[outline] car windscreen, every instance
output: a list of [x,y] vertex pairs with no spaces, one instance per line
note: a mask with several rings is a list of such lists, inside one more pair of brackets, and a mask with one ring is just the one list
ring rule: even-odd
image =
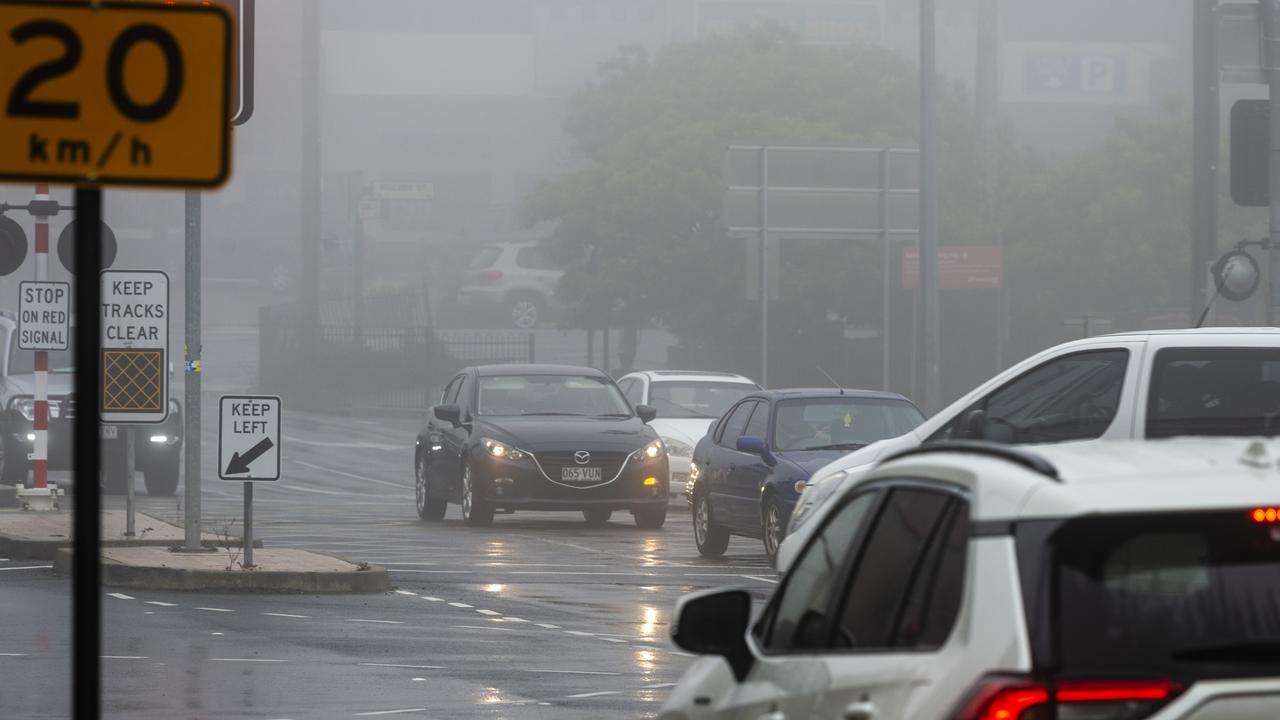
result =
[[[34,372],[34,352],[19,350],[15,344],[11,353],[8,370],[9,375],[30,374]],[[49,372],[72,372],[74,365],[72,345],[68,342],[68,349],[59,351],[47,351]]]
[[1262,348],[1171,348],[1160,350],[1155,357],[1147,412],[1146,437],[1153,438],[1191,435],[1272,436],[1280,434],[1280,349]]
[[612,381],[604,377],[573,375],[521,375],[481,376],[478,383],[477,416],[611,416],[630,417],[633,413],[623,395]]
[[923,416],[917,408],[908,402],[885,398],[863,398],[850,396],[782,400],[778,403],[774,431],[773,448],[779,451],[793,451],[839,449],[851,450],[881,440],[905,434],[923,422]]
[[1156,516],[1111,516],[1080,519],[1065,524],[1050,540],[1053,551],[1056,625],[1054,636],[1059,638],[1058,658],[1062,671],[1110,675],[1158,674],[1180,682],[1201,677],[1259,676],[1280,674],[1280,523],[1257,522],[1248,508],[1237,511]]
[[754,385],[743,383],[693,381],[659,381],[651,383],[649,393],[649,405],[655,407],[662,418],[690,419],[714,419],[720,417],[737,401],[756,389]]
[[497,260],[501,254],[501,248],[496,246],[487,246],[481,248],[472,258],[468,266],[469,270],[481,270],[492,266]]

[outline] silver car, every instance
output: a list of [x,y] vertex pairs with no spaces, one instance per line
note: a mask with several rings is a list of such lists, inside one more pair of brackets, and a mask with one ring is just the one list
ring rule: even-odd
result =
[[473,257],[468,266],[466,283],[458,291],[457,301],[459,306],[501,311],[504,323],[520,329],[531,329],[546,319],[558,283],[564,272],[544,249],[534,242],[519,243],[495,243],[482,246]]

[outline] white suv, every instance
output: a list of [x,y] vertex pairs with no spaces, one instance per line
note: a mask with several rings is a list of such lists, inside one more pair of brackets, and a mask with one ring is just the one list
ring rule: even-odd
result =
[[537,243],[496,243],[481,247],[473,257],[467,269],[467,282],[457,293],[457,305],[501,310],[505,322],[519,329],[532,329],[545,319],[552,302],[557,284],[564,273],[558,264]]
[[658,411],[658,417],[649,423],[662,439],[668,451],[670,479],[669,490],[672,498],[684,498],[685,487],[689,480],[693,450],[712,424],[745,395],[760,388],[755,382],[744,376],[729,373],[694,371],[657,370],[632,372],[619,379],[618,384],[632,405],[650,405]]
[[787,538],[778,550],[778,569],[784,572],[811,530],[810,524],[826,512],[825,501],[865,475],[882,458],[923,443],[963,438],[1017,444],[1117,439],[1161,438],[1185,435],[1280,436],[1280,330],[1273,328],[1211,328],[1117,334],[1074,341],[1045,350],[1002,372],[925,421],[910,433],[859,449],[817,471],[792,512]]
[[739,590],[709,591],[685,597],[678,607],[672,638],[682,649],[710,656],[693,661],[659,718],[910,720],[1274,720],[1280,716],[1280,443],[1253,439],[1198,438],[1149,442],[1120,441],[1023,449],[987,443],[961,442],[920,447],[883,464],[839,496],[756,622],[750,623],[750,594]]

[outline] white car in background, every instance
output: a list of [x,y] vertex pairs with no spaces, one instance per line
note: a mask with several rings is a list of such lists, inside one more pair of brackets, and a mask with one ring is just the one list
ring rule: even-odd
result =
[[1045,350],[998,374],[929,419],[910,433],[861,448],[818,470],[802,494],[791,517],[788,534],[777,554],[777,570],[784,573],[822,516],[830,509],[828,500],[867,475],[883,458],[925,443],[948,440],[979,440],[1015,444],[1206,435],[1223,436],[1280,435],[1280,328],[1207,328],[1113,334],[1074,341]]
[[856,720],[1275,720],[1280,714],[1280,521],[1279,442],[1239,438],[1188,438],[1148,442],[1122,441],[1026,448],[975,441],[924,445],[886,462],[838,495],[758,619],[752,622],[752,596],[746,590],[711,590],[684,597],[678,605],[671,635],[678,648],[704,655],[692,663],[659,714],[661,720],[742,720],[818,718]]
[[683,497],[690,470],[694,448],[712,424],[745,395],[760,388],[755,382],[744,376],[728,373],[687,371],[655,370],[633,372],[619,379],[618,384],[632,405],[650,405],[657,410],[659,416],[649,424],[659,434],[668,450],[670,473],[669,491],[673,497]]
[[458,291],[457,302],[460,307],[473,307],[488,310],[497,309],[501,311],[504,323],[520,329],[532,329],[545,319],[553,303],[555,289],[564,273],[561,268],[539,244],[531,242],[518,243],[494,243],[480,247],[468,265],[466,283]]

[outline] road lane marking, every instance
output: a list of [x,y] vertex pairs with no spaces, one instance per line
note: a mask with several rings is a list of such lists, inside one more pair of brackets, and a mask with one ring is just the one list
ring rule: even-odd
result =
[[594,633],[587,632],[583,631],[571,630],[567,630],[566,633],[577,636],[588,637],[593,637]]
[[375,663],[363,662],[357,664],[361,666],[393,668],[418,669],[448,669],[444,666],[425,665],[405,664],[381,663]]
[[746,575],[742,575],[743,578],[755,580],[763,582],[770,584],[778,584],[779,581],[775,579],[771,579],[758,576]]
[[283,613],[263,612],[260,615],[273,617],[292,618],[303,619],[312,617],[307,615]]
[[547,629],[555,630],[562,629],[561,627],[553,624],[545,623],[537,623],[537,626],[542,628]]
[[468,629],[492,631],[513,632],[519,632],[519,630],[512,628],[496,626],[482,626],[460,625],[453,625],[452,627],[456,629]]
[[145,601],[145,604],[156,606],[165,607],[175,607],[178,605],[174,603],[165,602],[161,601]]
[[620,639],[607,637],[598,637],[598,639],[613,643],[625,643],[628,641]]
[[372,711],[354,714],[357,717],[380,716],[387,715],[411,713],[426,712],[427,708],[412,708],[392,710],[376,711]]
[[227,613],[231,613],[236,611],[232,609],[210,607],[196,607],[195,610]]
[[472,608],[473,606],[465,603],[457,602],[449,602],[448,605],[458,608]]
[[421,596],[423,600],[434,602],[443,602],[443,599],[441,598],[430,596]]
[[246,662],[269,663],[285,663],[289,661],[282,659],[250,658],[209,658],[209,661],[214,662]]
[[28,656],[24,653],[0,653],[0,657],[25,657]]
[[516,623],[528,623],[529,621],[521,618],[510,616],[505,616],[502,618],[506,621]]
[[313,469],[318,470],[340,476],[390,487],[402,490],[413,490],[413,485],[391,482],[345,472],[330,468],[313,464],[295,459],[294,463]]
[[404,624],[404,621],[396,621],[372,619],[347,619],[346,622],[363,623],[386,624]]
[[438,574],[471,574],[475,571],[465,570],[431,570],[419,569],[393,568],[394,572],[401,573],[414,573],[427,574],[431,573]]
[[279,483],[273,483],[274,487],[288,490],[318,494],[334,496],[350,496],[359,495],[356,493],[324,490],[316,488]]
[[598,691],[596,692],[591,692],[572,695],[567,696],[568,699],[579,699],[612,695],[621,694],[621,691]]
[[104,659],[111,659],[134,660],[148,659],[148,656],[137,656],[115,655],[102,655],[101,658]]
[[38,565],[34,566],[26,566],[14,567],[0,568],[0,571],[15,571],[37,569],[49,569],[53,567],[52,565]]
[[126,594],[122,593],[115,592],[106,593],[107,595],[114,598],[124,600],[134,600],[135,598]]
[[495,611],[484,609],[476,609],[477,613],[488,616],[498,616],[502,614]]
[[559,670],[529,669],[522,672],[537,673],[559,674],[582,675],[617,676],[623,673],[614,672],[592,671],[566,670]]
[[641,687],[641,689],[661,689],[665,688],[674,687],[678,684],[676,683],[657,683],[659,684],[646,685]]
[[[354,442],[340,442],[308,440],[291,436],[285,434],[284,439],[291,443],[321,447],[360,449],[368,449],[384,451],[394,451],[411,449],[413,445],[390,445],[360,441]],[[324,468],[295,460],[295,463],[316,469],[329,470],[329,468]],[[364,479],[357,476],[356,479]]]
[[408,596],[417,596],[416,592],[404,590],[395,590],[396,594]]

